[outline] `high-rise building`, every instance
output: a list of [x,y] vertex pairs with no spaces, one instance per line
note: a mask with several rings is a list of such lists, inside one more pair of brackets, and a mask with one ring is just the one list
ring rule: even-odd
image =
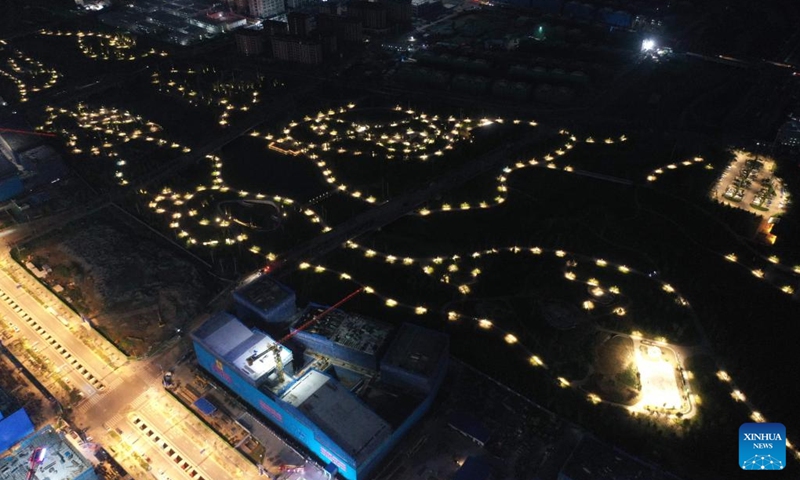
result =
[[248,0],[226,0],[226,5],[227,3],[228,8],[238,13],[247,13],[248,9]]
[[309,35],[312,31],[316,30],[316,16],[305,12],[291,12],[287,15],[290,34],[304,37]]
[[322,44],[318,41],[295,36],[276,36],[271,38],[273,57],[280,60],[311,65],[317,65],[322,63],[323,59],[323,51]]
[[246,56],[253,56],[262,54],[264,50],[265,39],[265,35],[263,31],[252,30],[248,29],[240,29],[234,33],[235,40],[238,52]]
[[249,11],[251,16],[262,18],[270,18],[285,12],[285,5],[283,0],[249,0]]
[[347,12],[349,16],[357,18],[361,20],[364,29],[368,30],[379,31],[387,29],[387,7],[385,4],[360,0],[349,3]]
[[411,23],[413,10],[411,0],[386,0],[383,2],[387,8],[387,20],[393,24],[406,25]]
[[325,34],[331,34],[335,35],[339,43],[361,43],[363,40],[363,32],[362,23],[360,19],[353,17],[345,17],[328,14],[320,14],[317,18],[317,22],[318,30]]

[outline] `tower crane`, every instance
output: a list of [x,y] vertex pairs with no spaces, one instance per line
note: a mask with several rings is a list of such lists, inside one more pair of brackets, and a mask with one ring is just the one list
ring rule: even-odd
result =
[[255,353],[246,359],[247,365],[252,366],[254,362],[269,354],[273,354],[276,367],[276,371],[278,379],[278,384],[282,383],[284,378],[283,363],[281,356],[281,346],[298,333],[309,327],[326,315],[354,297],[363,291],[365,287],[360,287],[334,304],[301,325],[271,345],[266,349],[260,352]]

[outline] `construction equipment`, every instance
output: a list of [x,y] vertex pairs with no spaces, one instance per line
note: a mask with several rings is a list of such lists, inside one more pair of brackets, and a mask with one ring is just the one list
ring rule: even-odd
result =
[[336,303],[304,323],[292,331],[263,351],[255,353],[246,360],[248,365],[252,366],[254,362],[271,353],[273,354],[276,367],[276,371],[279,384],[283,382],[284,376],[283,362],[280,355],[281,351],[281,346],[299,332],[307,328],[332,311],[351,299],[364,290],[364,287],[361,287],[340,300]]
[[40,132],[24,130],[5,128],[0,127],[0,133],[11,133],[27,135],[33,135],[51,137],[56,137],[57,135],[52,133]]
[[43,462],[47,452],[47,447],[37,447],[29,458],[29,468],[27,473],[26,480],[31,480],[35,478],[36,471]]

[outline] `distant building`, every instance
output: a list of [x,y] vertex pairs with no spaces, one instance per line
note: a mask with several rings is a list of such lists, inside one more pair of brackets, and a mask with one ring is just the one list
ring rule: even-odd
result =
[[285,5],[283,0],[249,0],[249,4],[248,4],[250,15],[254,17],[267,18],[276,16],[285,12]]
[[387,19],[390,23],[402,25],[406,25],[411,23],[413,14],[412,0],[385,0],[384,3],[387,8]]
[[[97,476],[91,463],[59,433],[54,430],[52,426],[47,426],[25,439],[15,447],[12,454],[0,459],[0,477],[4,480],[29,480],[34,478],[52,480],[97,480]],[[33,463],[33,476],[29,475],[30,468]]]
[[219,11],[215,12],[204,12],[187,19],[190,24],[203,28],[210,33],[216,34],[231,31],[243,26],[247,23],[246,18],[235,13]]
[[317,5],[321,3],[326,2],[326,0],[286,0],[286,5],[288,10],[309,9],[314,9]]
[[237,314],[240,318],[253,322],[281,323],[289,321],[296,312],[296,296],[293,291],[268,275],[262,275],[234,291],[233,296]]
[[800,146],[800,120],[791,119],[782,125],[778,132],[777,139],[778,143],[785,147],[794,148]]
[[[191,334],[199,364],[288,436],[293,438],[326,464],[326,471],[348,480],[365,479],[396,444],[430,407],[447,371],[449,341],[446,335],[416,326],[403,325],[396,332],[390,325],[336,310],[332,319],[296,335],[297,342],[308,346],[305,355],[294,354],[284,346],[277,347],[285,370],[281,376],[272,352],[260,355],[276,343],[271,337],[255,329],[251,330],[234,317],[225,313],[218,313]],[[312,306],[305,312],[312,316],[322,306]]]
[[343,14],[343,4],[339,2],[333,1],[326,2],[318,3],[317,8],[318,12],[324,14],[339,15]]
[[[18,442],[34,432],[34,426],[27,413],[14,398],[2,390],[0,390],[0,454],[4,453]],[[6,478],[1,471],[0,478]]]
[[316,16],[305,12],[291,12],[287,15],[289,31],[289,34],[304,37],[309,35],[312,31],[316,30]]
[[265,20],[262,25],[264,33],[268,36],[284,35],[288,34],[288,23],[278,20]]
[[245,14],[248,13],[248,0],[226,0],[226,4],[231,10],[241,14]]
[[317,65],[323,63],[323,48],[322,43],[318,41],[295,36],[277,36],[271,38],[272,50],[273,57],[280,60],[290,62],[311,65]]
[[339,43],[359,43],[363,42],[363,32],[362,23],[360,19],[353,17],[346,17],[329,14],[320,14],[317,18],[318,26],[318,30],[326,34],[332,34],[336,36]]
[[208,39],[246,24],[247,19],[237,13],[246,13],[239,1],[233,1],[227,5],[234,11],[219,10],[207,2],[199,2],[195,0],[171,0],[167,2],[160,0],[137,0],[135,3],[131,2],[99,15],[99,20],[106,25],[180,45],[189,45]]
[[238,52],[246,56],[255,56],[264,53],[265,36],[264,32],[255,30],[246,29],[242,29],[235,32],[234,36]]
[[364,29],[375,31],[383,31],[387,29],[387,14],[388,10],[385,4],[361,0],[357,0],[348,4],[347,11],[348,16],[358,18],[362,23]]
[[426,18],[431,17],[440,13],[445,9],[441,0],[412,0],[412,13],[414,17]]

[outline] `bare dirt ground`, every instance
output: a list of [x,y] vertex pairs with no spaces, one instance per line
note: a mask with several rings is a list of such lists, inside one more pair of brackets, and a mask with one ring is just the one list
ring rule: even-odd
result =
[[207,267],[184,252],[129,219],[122,219],[116,210],[105,209],[21,248],[20,254],[23,263],[30,261],[38,268],[49,267],[50,273],[42,280],[56,291],[63,288],[58,294],[127,354],[137,356],[147,355],[176,334],[176,329],[181,328],[204,310],[208,302],[222,286],[208,273]]

